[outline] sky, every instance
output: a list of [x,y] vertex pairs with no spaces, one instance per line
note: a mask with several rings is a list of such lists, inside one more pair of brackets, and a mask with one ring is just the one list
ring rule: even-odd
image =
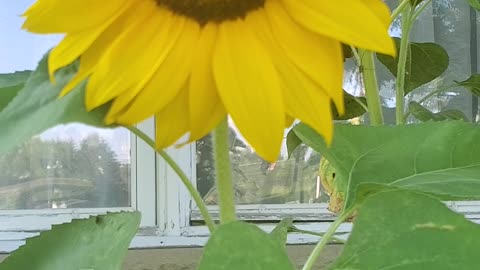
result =
[[[24,20],[21,15],[35,0],[1,0],[0,17],[0,73],[10,73],[23,70],[33,70],[44,54],[61,40],[62,35],[42,35],[32,34],[21,29]],[[71,140],[78,142],[93,133],[97,133],[108,142],[112,149],[117,154],[117,158],[123,162],[130,161],[129,132],[122,129],[108,129],[102,130],[78,124],[71,124],[64,126],[59,126],[49,130],[40,135],[43,139],[60,140]]]

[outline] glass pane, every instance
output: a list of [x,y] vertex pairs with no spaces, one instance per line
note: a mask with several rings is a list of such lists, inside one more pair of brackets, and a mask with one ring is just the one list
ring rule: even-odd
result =
[[[130,135],[128,131],[123,129],[102,130],[78,124],[72,124],[64,126],[58,126],[16,147],[9,152],[0,156],[0,210],[11,209],[122,207],[131,206],[130,197]],[[0,11],[0,73],[7,73],[23,70],[33,70],[46,51],[59,42],[61,35],[34,35],[20,29],[24,19],[19,16],[35,0],[18,0],[3,2]]]
[[129,131],[124,129],[102,130],[78,124],[71,124],[54,128],[16,147],[8,153],[0,156],[0,203],[0,209],[78,208],[115,207],[130,207],[130,136]]
[[[269,163],[258,157],[246,143],[232,124],[230,130],[230,159],[231,157],[236,200],[237,204],[270,204],[326,202],[329,198],[323,190],[317,177],[320,159],[320,155],[305,146],[301,146],[293,153],[292,157],[288,159],[285,144],[278,161],[274,163]],[[214,163],[212,153],[212,143],[211,136],[208,136],[197,142],[197,187],[207,204],[217,204],[217,195],[214,185]]]

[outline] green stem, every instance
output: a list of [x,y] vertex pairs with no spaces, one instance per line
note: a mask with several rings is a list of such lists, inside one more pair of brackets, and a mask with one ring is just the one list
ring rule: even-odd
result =
[[324,247],[325,247],[340,225],[354,212],[356,208],[354,207],[353,207],[348,210],[347,211],[342,213],[331,225],[320,241],[316,246],[310,255],[302,269],[303,270],[308,270],[312,269],[316,261]]
[[402,14],[402,34],[399,51],[399,55],[397,71],[396,88],[396,121],[397,125],[404,124],[404,110],[405,82],[406,68],[407,56],[409,52],[409,38],[411,26],[411,21],[412,9],[410,5],[404,8]]
[[[293,228],[290,228],[290,232],[300,233],[302,234],[306,234],[322,237],[326,236],[325,235],[325,233],[318,233],[316,232],[299,229],[295,227],[291,227]],[[346,242],[342,239],[335,237],[332,236],[330,239],[332,242],[339,243],[344,243]]]
[[133,126],[125,127],[146,143],[160,155],[175,172],[178,176],[191,195],[197,206],[208,228],[211,233],[215,230],[215,225],[208,211],[206,206],[203,201],[201,196],[197,190],[179,166],[166,152],[162,150],[156,149],[154,141],[147,135],[143,132],[137,128]]
[[402,13],[405,8],[406,7],[410,5],[410,1],[412,0],[403,0],[396,9],[392,12],[391,17],[392,22],[395,19]]
[[411,22],[414,22],[417,18],[424,10],[432,0],[428,0],[424,2],[421,7],[417,10],[416,10],[411,19]]
[[225,118],[216,129],[214,133],[214,145],[215,159],[216,179],[216,183],[218,195],[218,201],[220,209],[220,222],[225,223],[236,220],[235,205],[234,190],[231,172],[231,165],[229,155],[229,130],[227,118]]
[[364,50],[360,50],[360,54],[362,55],[362,61],[361,65],[363,68],[363,78],[364,82],[367,101],[368,109],[371,125],[375,126],[379,125],[383,125],[384,121],[378,84],[375,67],[374,56],[373,52]]
[[361,58],[357,50],[354,46],[350,45],[350,48],[354,57],[355,60],[360,67],[361,65]]

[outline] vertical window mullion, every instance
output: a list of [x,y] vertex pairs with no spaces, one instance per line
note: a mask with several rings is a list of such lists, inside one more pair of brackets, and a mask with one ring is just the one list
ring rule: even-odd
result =
[[[155,151],[138,137],[135,137],[136,146],[135,159],[135,165],[136,171],[131,172],[135,173],[136,185],[136,207],[142,214],[141,226],[156,226],[156,182]],[[152,118],[139,124],[138,128],[152,138],[154,138],[155,132],[155,126],[154,119]]]

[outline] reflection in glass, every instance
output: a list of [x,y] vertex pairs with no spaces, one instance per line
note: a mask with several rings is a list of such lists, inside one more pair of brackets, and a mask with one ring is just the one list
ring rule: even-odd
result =
[[[327,202],[328,198],[321,188],[317,175],[320,155],[303,145],[297,148],[289,160],[286,151],[282,151],[278,161],[274,163],[268,163],[256,155],[232,126],[230,130],[230,153],[236,200],[237,204],[270,204]],[[197,142],[197,187],[207,204],[217,204],[217,194],[214,185],[214,163],[212,153],[212,143],[211,136],[208,136]]]
[[19,145],[0,157],[0,209],[79,208],[114,207],[130,207],[130,140],[128,131],[122,129],[102,130],[76,124],[54,128]]

